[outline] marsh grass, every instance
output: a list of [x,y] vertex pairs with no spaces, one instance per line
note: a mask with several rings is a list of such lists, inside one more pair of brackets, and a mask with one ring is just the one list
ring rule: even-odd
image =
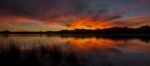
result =
[[41,46],[37,48],[33,48],[24,52],[21,49],[20,51],[20,47],[17,42],[12,41],[8,42],[11,44],[8,46],[4,45],[4,42],[1,42],[0,55],[0,66],[80,66],[79,59],[78,60],[75,54],[75,53],[70,50],[70,51],[67,52],[69,53],[63,53],[60,47],[56,46],[54,46],[51,48],[46,48],[43,46]]

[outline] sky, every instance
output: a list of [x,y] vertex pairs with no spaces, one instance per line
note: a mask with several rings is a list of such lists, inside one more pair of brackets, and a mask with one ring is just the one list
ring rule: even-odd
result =
[[101,29],[115,27],[130,27],[134,28],[146,25],[150,25],[150,0],[0,0],[0,30],[20,31],[51,31],[66,30],[81,29]]

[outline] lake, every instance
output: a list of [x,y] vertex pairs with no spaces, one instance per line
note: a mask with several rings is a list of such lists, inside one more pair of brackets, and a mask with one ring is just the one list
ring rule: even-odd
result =
[[150,66],[150,39],[140,38],[135,37],[131,38],[126,37],[120,37],[118,38],[114,36],[112,37],[110,36],[104,37],[98,36],[100,37],[92,36],[85,36],[63,35],[19,35],[15,34],[17,35],[0,35],[0,66],[12,65],[13,66],[26,66],[30,65],[35,66]]

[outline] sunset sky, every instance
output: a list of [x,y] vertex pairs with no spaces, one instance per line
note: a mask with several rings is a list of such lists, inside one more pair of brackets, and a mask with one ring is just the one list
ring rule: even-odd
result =
[[100,29],[114,27],[137,27],[145,25],[150,25],[150,0],[0,0],[0,32],[1,30],[20,31],[45,31],[50,30],[54,31],[66,29],[72,30],[73,29]]

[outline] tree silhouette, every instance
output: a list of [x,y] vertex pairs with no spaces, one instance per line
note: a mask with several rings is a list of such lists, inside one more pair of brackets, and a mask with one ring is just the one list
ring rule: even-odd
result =
[[3,31],[0,32],[0,34],[90,34],[88,35],[92,34],[90,35],[106,34],[150,34],[150,26],[148,25],[144,26],[142,26],[138,28],[134,28],[122,27],[115,27],[104,29],[97,29],[93,30],[89,29],[82,29],[68,30],[54,31],[40,32],[11,32],[7,30]]

